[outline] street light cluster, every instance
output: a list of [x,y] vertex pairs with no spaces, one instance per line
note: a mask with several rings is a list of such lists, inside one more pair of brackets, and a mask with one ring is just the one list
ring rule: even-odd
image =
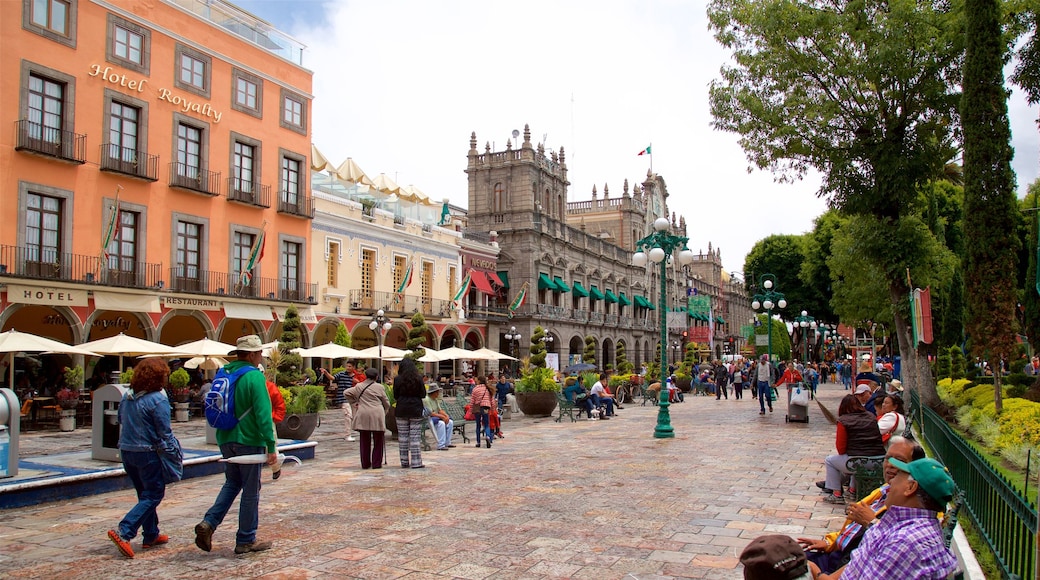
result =
[[772,320],[774,307],[781,309],[786,308],[787,302],[783,294],[773,289],[775,284],[775,276],[768,273],[760,276],[758,286],[763,289],[763,292],[754,295],[751,306],[753,310],[765,309],[767,316],[767,353],[769,361],[772,362]]
[[660,347],[660,392],[658,420],[654,433],[655,438],[674,438],[674,431],[670,423],[668,391],[665,387],[667,379],[668,342],[667,327],[667,267],[672,259],[672,254],[678,250],[677,258],[680,265],[685,266],[693,262],[695,255],[687,246],[688,237],[671,235],[668,231],[671,225],[667,218],[662,217],[655,220],[653,224],[654,232],[635,243],[636,251],[632,257],[632,264],[638,267],[645,267],[649,262],[660,265],[660,286],[658,312],[660,325],[659,343]]
[[383,382],[382,348],[384,343],[386,333],[392,328],[392,324],[389,318],[385,314],[384,310],[378,309],[368,327],[376,334],[379,350],[379,361],[380,382]]

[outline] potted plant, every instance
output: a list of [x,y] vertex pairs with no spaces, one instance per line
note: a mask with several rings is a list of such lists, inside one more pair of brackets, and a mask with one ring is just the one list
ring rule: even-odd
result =
[[553,370],[545,367],[530,367],[526,358],[522,363],[521,377],[516,382],[515,386],[517,403],[521,411],[526,415],[534,417],[547,417],[552,415],[557,403],[556,394],[561,391],[560,385],[553,380]]
[[175,416],[175,420],[179,422],[187,422],[189,417],[188,410],[190,392],[188,386],[191,378],[185,369],[181,368],[173,372],[169,377],[170,393],[174,402]]
[[320,411],[326,409],[324,388],[318,385],[311,384],[307,385],[289,387],[290,397],[286,399],[286,416],[284,420],[276,425],[278,438],[300,440],[306,440],[320,423]]
[[61,413],[59,423],[60,431],[73,431],[76,427],[75,416],[76,418],[76,411],[79,401],[79,392],[74,390],[67,386],[56,392],[56,399],[58,404],[61,408]]

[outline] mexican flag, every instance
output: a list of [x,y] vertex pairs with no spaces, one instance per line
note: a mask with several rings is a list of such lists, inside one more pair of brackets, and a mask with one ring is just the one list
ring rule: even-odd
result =
[[451,301],[455,302],[462,300],[468,291],[471,283],[471,275],[469,271],[463,280],[461,285],[458,291]]
[[405,289],[409,287],[412,280],[414,260],[410,258],[408,261],[400,283],[396,291],[399,295],[404,293]]
[[521,288],[513,301],[509,307],[509,317],[512,318],[515,312],[525,301],[528,288],[528,284],[526,282]]
[[645,149],[640,151],[637,155],[637,156],[648,155],[652,155],[651,150],[651,146],[647,146]]

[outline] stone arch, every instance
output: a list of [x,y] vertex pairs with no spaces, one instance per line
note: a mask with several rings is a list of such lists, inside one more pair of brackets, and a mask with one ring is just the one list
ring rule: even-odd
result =
[[318,322],[310,333],[310,344],[317,346],[334,342],[340,322],[340,318],[333,316],[323,316]]
[[171,310],[162,316],[157,326],[158,342],[171,346],[175,346],[203,338],[208,338],[216,333],[210,319],[203,311],[195,310]]
[[57,306],[11,304],[0,313],[0,331],[16,330],[20,332],[30,333],[62,342],[67,344],[74,345],[85,342],[85,329],[75,312],[67,306]]
[[576,354],[580,358],[584,349],[584,338],[580,335],[575,335],[570,338],[568,345],[567,359],[567,365],[571,364],[572,359]]
[[601,347],[601,356],[599,360],[599,369],[606,369],[608,365],[615,366],[614,351],[614,341],[608,337],[602,340]]
[[129,336],[157,342],[157,332],[149,317],[143,313],[102,310],[96,310],[89,315],[84,323],[84,342],[92,341],[115,336],[121,332]]
[[461,332],[456,326],[452,325],[445,328],[440,336],[439,345],[440,345],[438,349],[441,350],[455,346],[459,346],[461,343]]
[[[218,336],[217,340],[223,342],[230,344],[235,344],[238,338],[250,334],[256,334],[265,342],[276,340],[281,333],[281,328],[280,323],[274,323],[266,333],[261,323],[257,321],[234,318],[228,318],[223,320],[218,328]],[[301,333],[301,341],[304,337],[305,333]]]

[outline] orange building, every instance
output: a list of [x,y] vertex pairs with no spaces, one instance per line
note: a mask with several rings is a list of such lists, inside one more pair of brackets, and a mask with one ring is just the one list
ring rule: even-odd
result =
[[123,333],[172,345],[208,336],[228,343],[251,332],[270,340],[278,331],[277,320],[291,302],[300,305],[306,323],[315,292],[307,267],[313,209],[309,180],[311,72],[301,66],[302,45],[249,14],[220,0],[26,0],[6,3],[0,29],[0,169],[0,330],[18,329],[74,344]]

